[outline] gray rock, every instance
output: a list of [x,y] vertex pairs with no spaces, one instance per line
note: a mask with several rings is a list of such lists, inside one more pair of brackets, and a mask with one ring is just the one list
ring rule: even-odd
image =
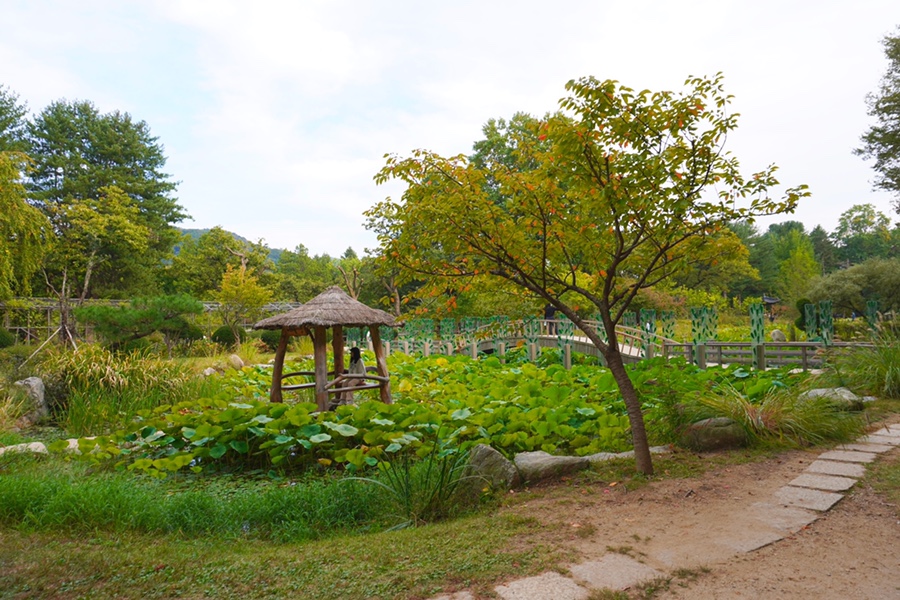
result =
[[207,367],[202,373],[205,377],[208,377],[214,375],[218,372],[215,368],[211,367]]
[[780,330],[776,329],[771,332],[770,336],[773,343],[774,342],[787,342],[787,338],[784,332]]
[[699,421],[688,426],[683,433],[680,439],[680,445],[696,450],[703,451],[736,448],[744,446],[748,443],[747,433],[743,427],[732,419],[725,417],[719,417]]
[[588,457],[556,456],[540,451],[520,453],[516,455],[514,461],[523,480],[532,482],[557,477],[588,468],[591,463]]
[[23,380],[17,381],[13,384],[24,391],[29,401],[28,409],[25,415],[21,418],[17,424],[21,427],[27,427],[49,416],[49,405],[46,399],[45,392],[45,387],[41,378],[35,377],[30,377]]
[[507,490],[519,485],[521,480],[519,472],[514,464],[493,448],[479,443],[470,452],[468,470],[467,474],[484,479],[495,489]]
[[799,395],[799,398],[804,399],[821,398],[825,398],[831,401],[840,408],[848,410],[863,410],[863,399],[855,394],[847,388],[843,387],[838,388],[819,388],[810,390]]
[[237,370],[241,370],[245,365],[243,360],[237,354],[233,354],[228,357],[228,364],[233,368]]
[[45,445],[41,442],[31,442],[29,443],[25,443],[4,447],[0,447],[0,455],[7,453],[27,453],[25,452],[44,454],[48,454],[48,451]]

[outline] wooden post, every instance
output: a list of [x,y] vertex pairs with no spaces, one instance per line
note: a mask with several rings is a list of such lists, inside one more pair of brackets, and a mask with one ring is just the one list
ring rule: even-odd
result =
[[807,371],[809,367],[808,364],[808,356],[807,351],[808,349],[806,345],[802,345],[801,348],[801,357],[802,367],[803,371]]
[[506,342],[499,342],[498,345],[498,351],[501,362],[501,363],[505,363],[506,346]]
[[535,343],[530,343],[529,346],[529,357],[531,362],[536,362],[537,356],[537,344]]
[[273,369],[272,386],[270,392],[270,402],[279,403],[283,402],[282,389],[282,384],[283,368],[289,337],[287,331],[283,328],[276,351],[275,359]]
[[445,347],[446,353],[448,356],[452,356],[454,353],[454,346],[453,342],[447,342]]
[[387,404],[392,403],[389,378],[384,349],[380,339],[380,332],[377,324],[370,327],[370,333],[376,360],[376,370],[378,375],[387,379],[387,381],[381,383],[379,389],[381,401]]
[[[335,377],[337,377],[344,372],[345,368],[344,359],[344,343],[343,330],[341,325],[336,325],[332,327],[333,332],[332,345]],[[336,387],[343,387],[343,383],[339,383]],[[339,393],[337,398],[341,397]]]
[[431,353],[431,343],[428,339],[423,342],[423,356],[425,357],[429,357]]
[[471,356],[473,359],[477,359],[478,355],[478,345],[477,341],[473,341],[471,345]]
[[564,344],[564,351],[563,358],[564,366],[566,370],[571,370],[572,366],[572,348],[571,344]]
[[702,369],[707,369],[706,354],[707,349],[705,344],[700,344],[696,346],[697,352],[697,365]]
[[[386,342],[384,343],[385,349],[385,353],[386,355],[390,355],[391,351],[391,346],[390,342]],[[371,341],[370,339],[369,342],[370,347],[372,346]],[[373,350],[374,352],[374,348],[370,348]]]
[[758,369],[763,371],[767,369],[766,363],[765,344],[759,344],[756,348]]
[[315,327],[313,334],[314,354],[315,391],[317,407],[319,411],[323,412],[328,409],[328,393],[325,387],[327,383],[328,374],[327,353],[327,342],[326,327]]
[[401,345],[403,353],[408,355],[409,353],[409,345],[408,341],[403,341],[402,340]]

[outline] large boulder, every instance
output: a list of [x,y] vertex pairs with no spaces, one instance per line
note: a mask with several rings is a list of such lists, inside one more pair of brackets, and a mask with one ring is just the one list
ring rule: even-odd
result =
[[738,448],[747,445],[748,437],[745,429],[735,421],[726,417],[717,417],[699,421],[688,426],[681,435],[680,445],[698,451],[707,451]]
[[44,382],[41,378],[35,377],[30,377],[23,380],[17,381],[13,384],[22,390],[28,398],[28,405],[26,413],[17,424],[20,428],[26,428],[49,416],[49,405],[46,398]]
[[533,482],[563,476],[589,467],[591,463],[588,457],[560,456],[555,456],[542,451],[520,453],[516,455],[514,461],[523,480],[529,482]]
[[478,444],[470,452],[467,475],[480,478],[490,484],[493,489],[507,490],[519,485],[521,481],[519,472],[515,465],[494,448],[483,444]]
[[864,400],[858,396],[846,387],[840,387],[836,388],[820,388],[812,389],[800,394],[799,398],[804,399],[825,398],[832,402],[838,408],[845,410],[862,410]]

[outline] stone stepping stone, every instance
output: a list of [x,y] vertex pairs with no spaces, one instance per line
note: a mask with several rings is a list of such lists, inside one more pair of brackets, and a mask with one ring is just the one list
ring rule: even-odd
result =
[[549,572],[538,576],[521,579],[495,587],[494,591],[504,600],[543,600],[547,599],[560,600],[586,600],[589,596],[589,591],[571,579],[554,572]]
[[775,492],[775,497],[783,504],[790,506],[797,506],[821,512],[827,511],[839,501],[843,498],[842,494],[811,489],[789,486],[785,486]]
[[868,452],[878,454],[884,453],[893,449],[894,446],[885,444],[865,443],[853,443],[843,445],[836,448],[838,450],[845,451],[849,450],[853,451]]
[[788,485],[798,487],[810,488],[829,491],[844,491],[849,489],[856,484],[856,480],[852,478],[828,475],[803,473],[789,483]]
[[883,428],[873,433],[875,435],[881,435],[891,437],[895,437],[900,438],[900,425],[891,425]]
[[896,446],[900,445],[900,438],[894,436],[884,435],[877,432],[875,434],[871,434],[860,439],[859,441],[865,443],[869,443],[883,445]]
[[829,460],[856,463],[870,463],[875,459],[876,454],[872,453],[853,451],[843,451],[836,450],[832,451],[826,452],[819,456],[819,460]]
[[624,590],[644,582],[663,576],[662,572],[622,554],[609,553],[597,560],[570,566],[571,575],[580,583],[596,589]]
[[847,477],[860,478],[865,475],[865,468],[862,464],[856,463],[849,463],[827,460],[816,460],[807,467],[806,472]]
[[758,521],[768,528],[773,528],[782,534],[795,532],[815,521],[820,517],[819,513],[804,508],[769,502],[757,502],[752,505],[750,509]]

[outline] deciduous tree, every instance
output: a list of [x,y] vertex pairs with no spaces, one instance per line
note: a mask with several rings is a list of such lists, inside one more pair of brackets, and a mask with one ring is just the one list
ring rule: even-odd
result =
[[[736,161],[723,147],[727,133],[737,127],[736,115],[728,113],[729,100],[720,77],[688,79],[684,92],[636,92],[615,82],[585,78],[567,83],[568,97],[561,101],[562,111],[506,134],[516,169],[505,160],[488,157],[478,166],[462,155],[447,158],[420,149],[407,158],[390,156],[375,181],[397,178],[409,185],[400,203],[387,199],[368,212],[382,243],[382,254],[399,266],[406,277],[424,280],[421,291],[438,297],[448,289],[464,289],[473,278],[486,277],[524,289],[574,322],[601,352],[622,393],[630,419],[637,469],[644,474],[653,470],[639,399],[625,368],[614,329],[640,290],[662,281],[681,269],[707,236],[717,233],[730,221],[792,211],[806,186],[789,189],[781,201],[769,199],[768,190],[777,184],[774,165],[745,178]],[[606,338],[580,317],[575,303],[598,311]]]
[[21,153],[0,151],[0,299],[6,299],[15,294],[30,294],[30,284],[32,276],[39,271],[44,256],[53,238],[49,222],[41,212],[28,204],[25,187],[19,181],[27,163],[27,157]]
[[876,93],[871,94],[867,97],[868,113],[878,121],[861,137],[862,147],[854,151],[863,158],[875,161],[873,167],[877,175],[875,182],[876,187],[895,193],[895,209],[900,213],[900,28],[895,35],[885,37],[882,41],[888,62],[888,68]]

